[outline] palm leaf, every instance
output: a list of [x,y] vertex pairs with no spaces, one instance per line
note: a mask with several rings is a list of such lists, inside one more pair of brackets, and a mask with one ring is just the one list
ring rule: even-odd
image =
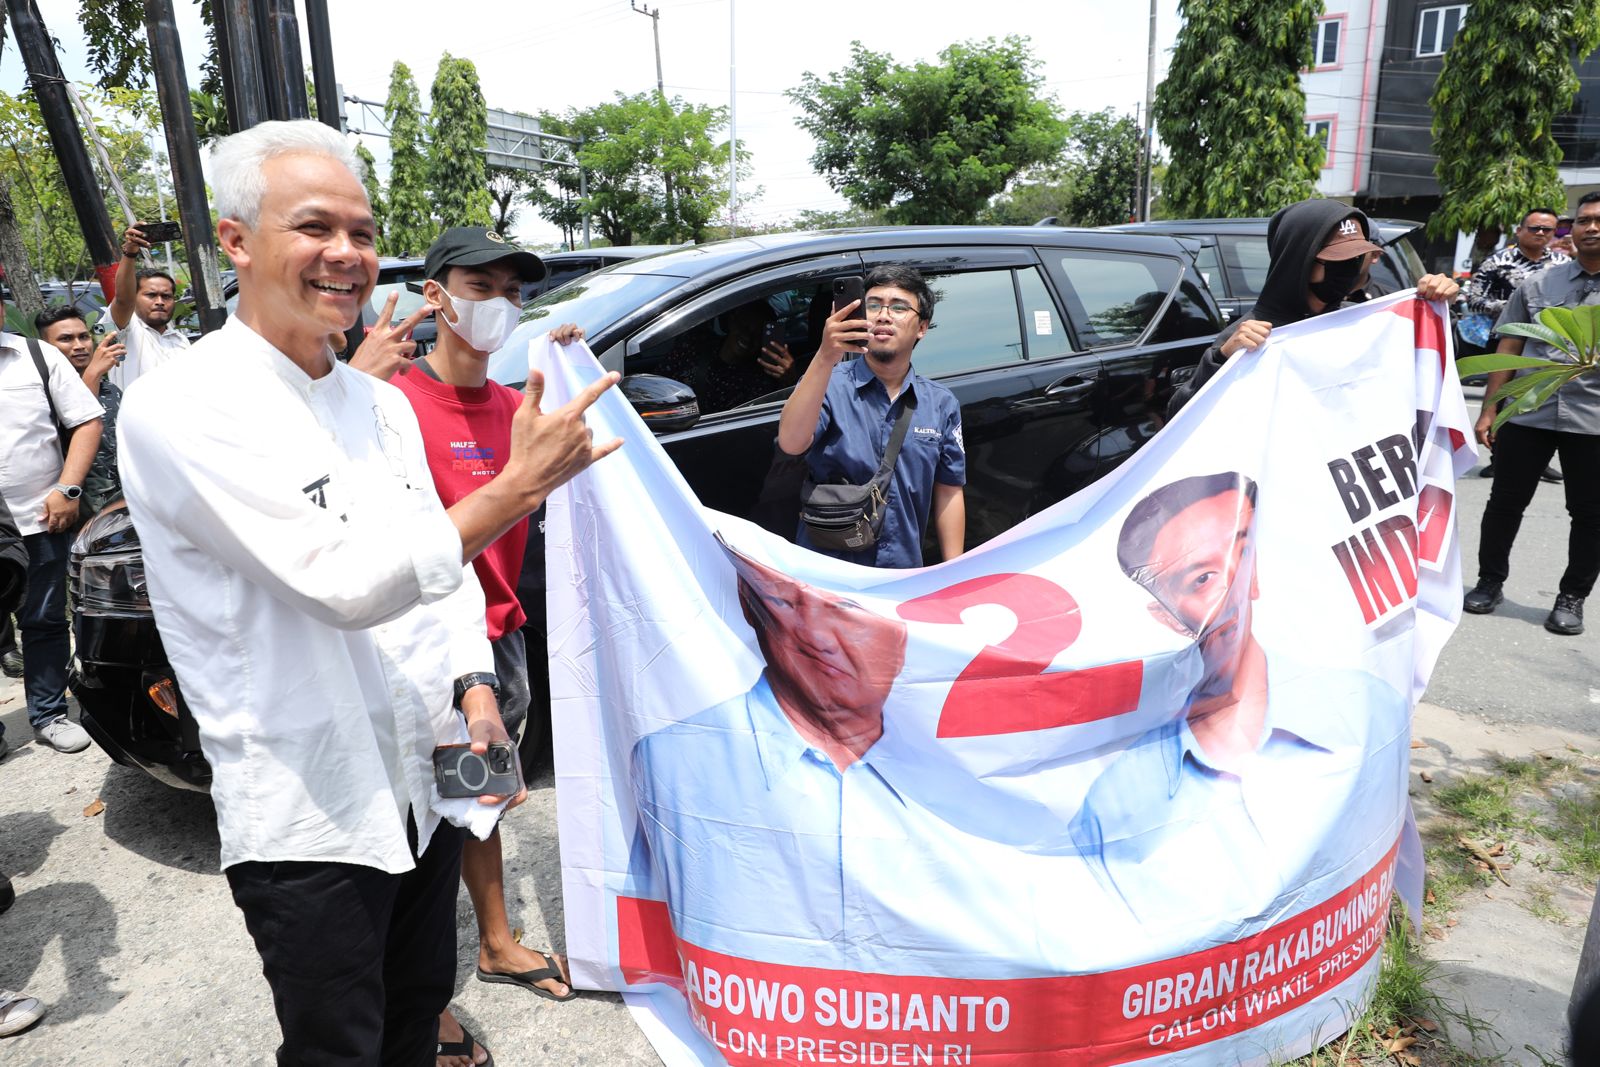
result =
[[1573,309],[1562,307],[1549,307],[1540,312],[1539,320],[1544,324],[1570,340],[1571,346],[1567,351],[1581,362],[1587,354],[1592,360],[1593,345],[1594,341],[1590,324],[1576,315]]
[[1572,365],[1541,358],[1507,354],[1492,353],[1459,359],[1456,364],[1458,375],[1463,378],[1500,371],[1540,368],[1566,367]]
[[1519,397],[1554,377],[1562,375],[1575,369],[1573,364],[1560,364],[1552,368],[1516,377],[1504,384],[1490,399],[1492,404],[1504,400]]
[[1495,332],[1503,336],[1517,336],[1533,338],[1564,351],[1575,359],[1579,358],[1577,352],[1569,338],[1546,325],[1538,323],[1511,323],[1495,327]]
[[1497,430],[1509,418],[1536,410],[1565,383],[1583,372],[1583,368],[1574,366],[1559,374],[1554,374],[1539,386],[1529,390],[1499,412],[1492,424],[1492,430]]

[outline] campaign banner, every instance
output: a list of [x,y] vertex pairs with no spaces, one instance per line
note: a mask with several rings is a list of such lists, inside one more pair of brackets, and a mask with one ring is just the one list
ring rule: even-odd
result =
[[[626,446],[550,498],[546,534],[553,710],[567,947],[578,987],[621,991],[666,1064],[1263,1064],[1302,1054],[1341,1035],[1371,995],[1394,894],[1419,903],[1421,862],[1407,794],[1410,715],[1461,609],[1454,481],[1476,461],[1442,308],[1406,293],[1278,329],[1263,349],[1238,355],[1132,458],[1081,492],[949,563],[917,570],[873,570],[814,554],[742,520],[702,508],[660,446],[614,389],[588,415],[598,440],[619,433]],[[537,342],[530,354],[556,404],[601,374],[587,350]]]

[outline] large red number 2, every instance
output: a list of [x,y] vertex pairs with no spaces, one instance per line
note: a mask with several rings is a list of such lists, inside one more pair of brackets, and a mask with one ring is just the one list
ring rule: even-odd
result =
[[898,613],[908,621],[960,624],[962,611],[982,604],[1008,608],[1018,619],[1014,632],[1001,643],[985,647],[955,680],[943,706],[937,731],[939,738],[968,737],[1035,731],[1109,718],[1137,709],[1142,681],[1141,659],[1075,670],[1045,673],[1051,662],[1078,639],[1083,625],[1079,605],[1067,591],[1036,574],[1008,573],[972,579],[902,604]]

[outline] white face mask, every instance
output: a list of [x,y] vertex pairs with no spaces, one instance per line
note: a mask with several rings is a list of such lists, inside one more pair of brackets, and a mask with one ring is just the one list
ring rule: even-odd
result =
[[518,305],[503,297],[480,300],[472,300],[449,293],[448,298],[456,317],[452,323],[447,314],[441,314],[445,324],[473,349],[491,354],[503,346],[517,326],[522,311]]

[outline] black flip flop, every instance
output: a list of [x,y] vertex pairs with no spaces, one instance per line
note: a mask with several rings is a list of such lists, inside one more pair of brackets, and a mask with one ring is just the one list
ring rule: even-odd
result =
[[[560,1002],[572,1000],[578,996],[578,992],[563,974],[550,954],[541,952],[540,954],[546,962],[546,967],[513,974],[484,971],[481,967],[477,969],[477,977],[481,982],[512,984],[529,990],[547,999]],[[558,996],[535,983],[555,979],[569,986],[566,996]]]
[[494,1067],[494,1057],[486,1046],[481,1045],[458,1019],[457,1023],[461,1026],[462,1039],[452,1042],[437,1041],[436,1056],[465,1057],[471,1062],[475,1046],[483,1048],[488,1057],[480,1067]]

